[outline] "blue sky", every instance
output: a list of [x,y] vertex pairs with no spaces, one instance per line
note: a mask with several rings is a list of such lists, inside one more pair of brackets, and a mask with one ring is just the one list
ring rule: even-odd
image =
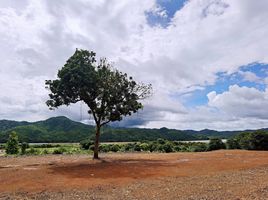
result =
[[[241,66],[238,72],[233,73],[229,74],[225,73],[219,73],[217,74],[217,78],[215,82],[215,84],[211,85],[203,86],[203,89],[195,90],[194,92],[174,95],[173,98],[176,98],[181,99],[184,105],[190,108],[193,107],[205,105],[208,103],[208,99],[207,94],[213,91],[214,91],[218,94],[225,93],[223,92],[228,91],[229,87],[233,85],[237,85],[241,87],[254,88],[259,89],[257,90],[263,91],[266,89],[266,85],[264,81],[264,80],[268,75],[268,65],[266,64],[257,63],[253,63],[245,66]],[[258,79],[254,80],[250,80],[246,79],[244,74],[242,73],[245,72],[249,72],[255,75]]]
[[163,27],[167,27],[173,17],[176,12],[182,8],[187,1],[188,0],[157,0],[158,5],[161,7],[161,10],[165,11],[166,15],[164,16],[166,17],[160,16],[152,12],[148,12],[147,14],[147,18],[148,22],[151,26],[161,25]]

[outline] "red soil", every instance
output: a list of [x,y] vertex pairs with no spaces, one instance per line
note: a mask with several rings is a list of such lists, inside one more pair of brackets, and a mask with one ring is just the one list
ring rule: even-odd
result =
[[[113,193],[112,189],[119,192],[126,187],[137,187],[137,184],[143,184],[147,189],[141,188],[133,190],[131,194],[145,199],[146,195],[152,195],[162,190],[169,181],[174,194],[187,187],[194,194],[201,191],[197,187],[212,188],[218,183],[212,181],[227,181],[223,178],[234,176],[224,185],[218,187],[224,187],[226,191],[236,188],[230,195],[248,195],[247,191],[244,191],[245,187],[240,180],[241,173],[250,173],[249,170],[258,170],[252,174],[252,176],[250,184],[256,184],[256,190],[265,188],[268,195],[268,152],[246,151],[225,151],[219,151],[199,153],[172,153],[168,154],[158,153],[131,153],[101,154],[101,161],[92,160],[90,156],[80,155],[76,156],[62,155],[37,156],[25,157],[4,157],[0,158],[0,197],[6,198],[13,194],[15,199],[17,194],[21,194],[29,196],[44,193],[48,193],[55,194],[59,192],[64,193],[70,191],[92,191],[99,198],[97,189],[106,188],[106,194],[101,195],[109,195],[109,192],[114,195],[114,199],[119,198],[122,193]],[[169,199],[174,197],[167,193],[162,199]],[[180,188],[174,189],[172,187],[179,183],[182,184]],[[231,181],[238,181],[238,184],[232,184]]]

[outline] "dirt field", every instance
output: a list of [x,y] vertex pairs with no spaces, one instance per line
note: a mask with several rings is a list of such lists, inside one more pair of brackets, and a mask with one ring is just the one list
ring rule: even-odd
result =
[[117,199],[197,199],[251,199],[268,199],[268,152],[244,151],[229,151],[219,151],[200,153],[173,153],[169,154],[145,153],[129,153],[101,154],[102,160],[98,161],[93,161],[89,156],[81,155],[78,156],[58,155],[23,157],[0,157],[0,199]]

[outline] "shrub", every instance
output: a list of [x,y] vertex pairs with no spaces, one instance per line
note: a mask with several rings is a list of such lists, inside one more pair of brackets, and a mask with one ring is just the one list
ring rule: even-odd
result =
[[49,144],[37,144],[31,145],[32,147],[37,148],[50,148],[59,147],[62,145],[58,144],[51,144],[47,143]]
[[170,142],[166,142],[166,143],[162,145],[162,150],[163,152],[168,153],[173,152],[173,148],[171,147],[173,147],[171,143]]
[[9,154],[18,154],[19,152],[19,144],[18,137],[16,133],[17,132],[11,132],[11,134],[9,136],[8,140],[6,144],[6,153]]
[[149,144],[147,143],[141,143],[140,146],[141,150],[144,151],[149,151]]
[[40,153],[40,151],[39,150],[32,147],[27,151],[26,150],[26,154],[35,155],[41,154]]
[[119,145],[117,144],[113,144],[110,149],[110,151],[114,152],[118,152],[120,149]]
[[61,147],[56,149],[53,151],[53,154],[62,154],[68,151],[63,147]]
[[24,141],[21,145],[21,154],[25,154],[26,153],[26,149],[29,148],[29,144],[25,142]]
[[158,140],[157,138],[157,143],[159,144],[163,144],[161,145],[165,144],[166,141],[164,139],[160,138]]
[[134,151],[135,144],[133,143],[128,143],[123,145],[123,150],[126,151]]
[[203,143],[195,143],[191,145],[191,147],[190,151],[193,152],[203,152],[207,151],[208,147],[207,144]]
[[46,149],[44,149],[42,153],[43,154],[49,154],[49,151]]
[[158,144],[155,142],[150,142],[148,146],[150,152],[158,151],[157,150],[158,148]]
[[217,138],[214,138],[210,139],[208,146],[208,149],[209,151],[214,150],[225,149],[226,147],[224,143],[223,143],[221,139]]
[[238,142],[240,147],[243,149],[252,150],[268,150],[268,132],[262,131],[254,131],[256,132],[244,133],[240,134],[234,139],[237,139]]
[[233,138],[229,138],[231,139],[228,139],[226,143],[227,149],[240,149],[240,146],[238,140]]
[[87,139],[88,140],[84,140],[80,141],[80,144],[81,148],[86,150],[90,149],[91,146],[94,145],[94,141]]
[[[110,146],[106,144],[102,144],[101,146],[100,144],[99,150],[102,152],[109,152],[110,150]],[[93,148],[94,150],[94,145]]]
[[140,143],[135,143],[134,146],[134,151],[141,151],[141,148]]
[[175,145],[174,147],[174,151],[177,152],[178,152],[182,150],[180,146],[179,145]]

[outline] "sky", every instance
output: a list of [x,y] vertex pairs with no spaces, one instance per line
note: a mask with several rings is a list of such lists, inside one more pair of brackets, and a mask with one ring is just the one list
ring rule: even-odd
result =
[[268,17],[268,1],[264,0],[255,1],[249,0],[150,0],[143,1],[137,0],[82,0],[72,1],[58,0],[54,1],[46,0],[1,0],[0,8],[0,119],[36,121],[62,115],[74,120],[92,124],[92,116],[88,116],[86,106],[81,102],[68,107],[64,106],[54,111],[50,111],[45,103],[48,98],[49,91],[45,88],[45,80],[56,78],[57,72],[74,52],[76,48],[91,50],[97,53],[97,58],[106,57],[118,69],[129,74],[138,82],[151,83],[153,87],[153,96],[143,101],[144,109],[120,122],[114,123],[113,126],[120,126],[154,128],[194,129],[235,130],[254,129],[268,127]]

